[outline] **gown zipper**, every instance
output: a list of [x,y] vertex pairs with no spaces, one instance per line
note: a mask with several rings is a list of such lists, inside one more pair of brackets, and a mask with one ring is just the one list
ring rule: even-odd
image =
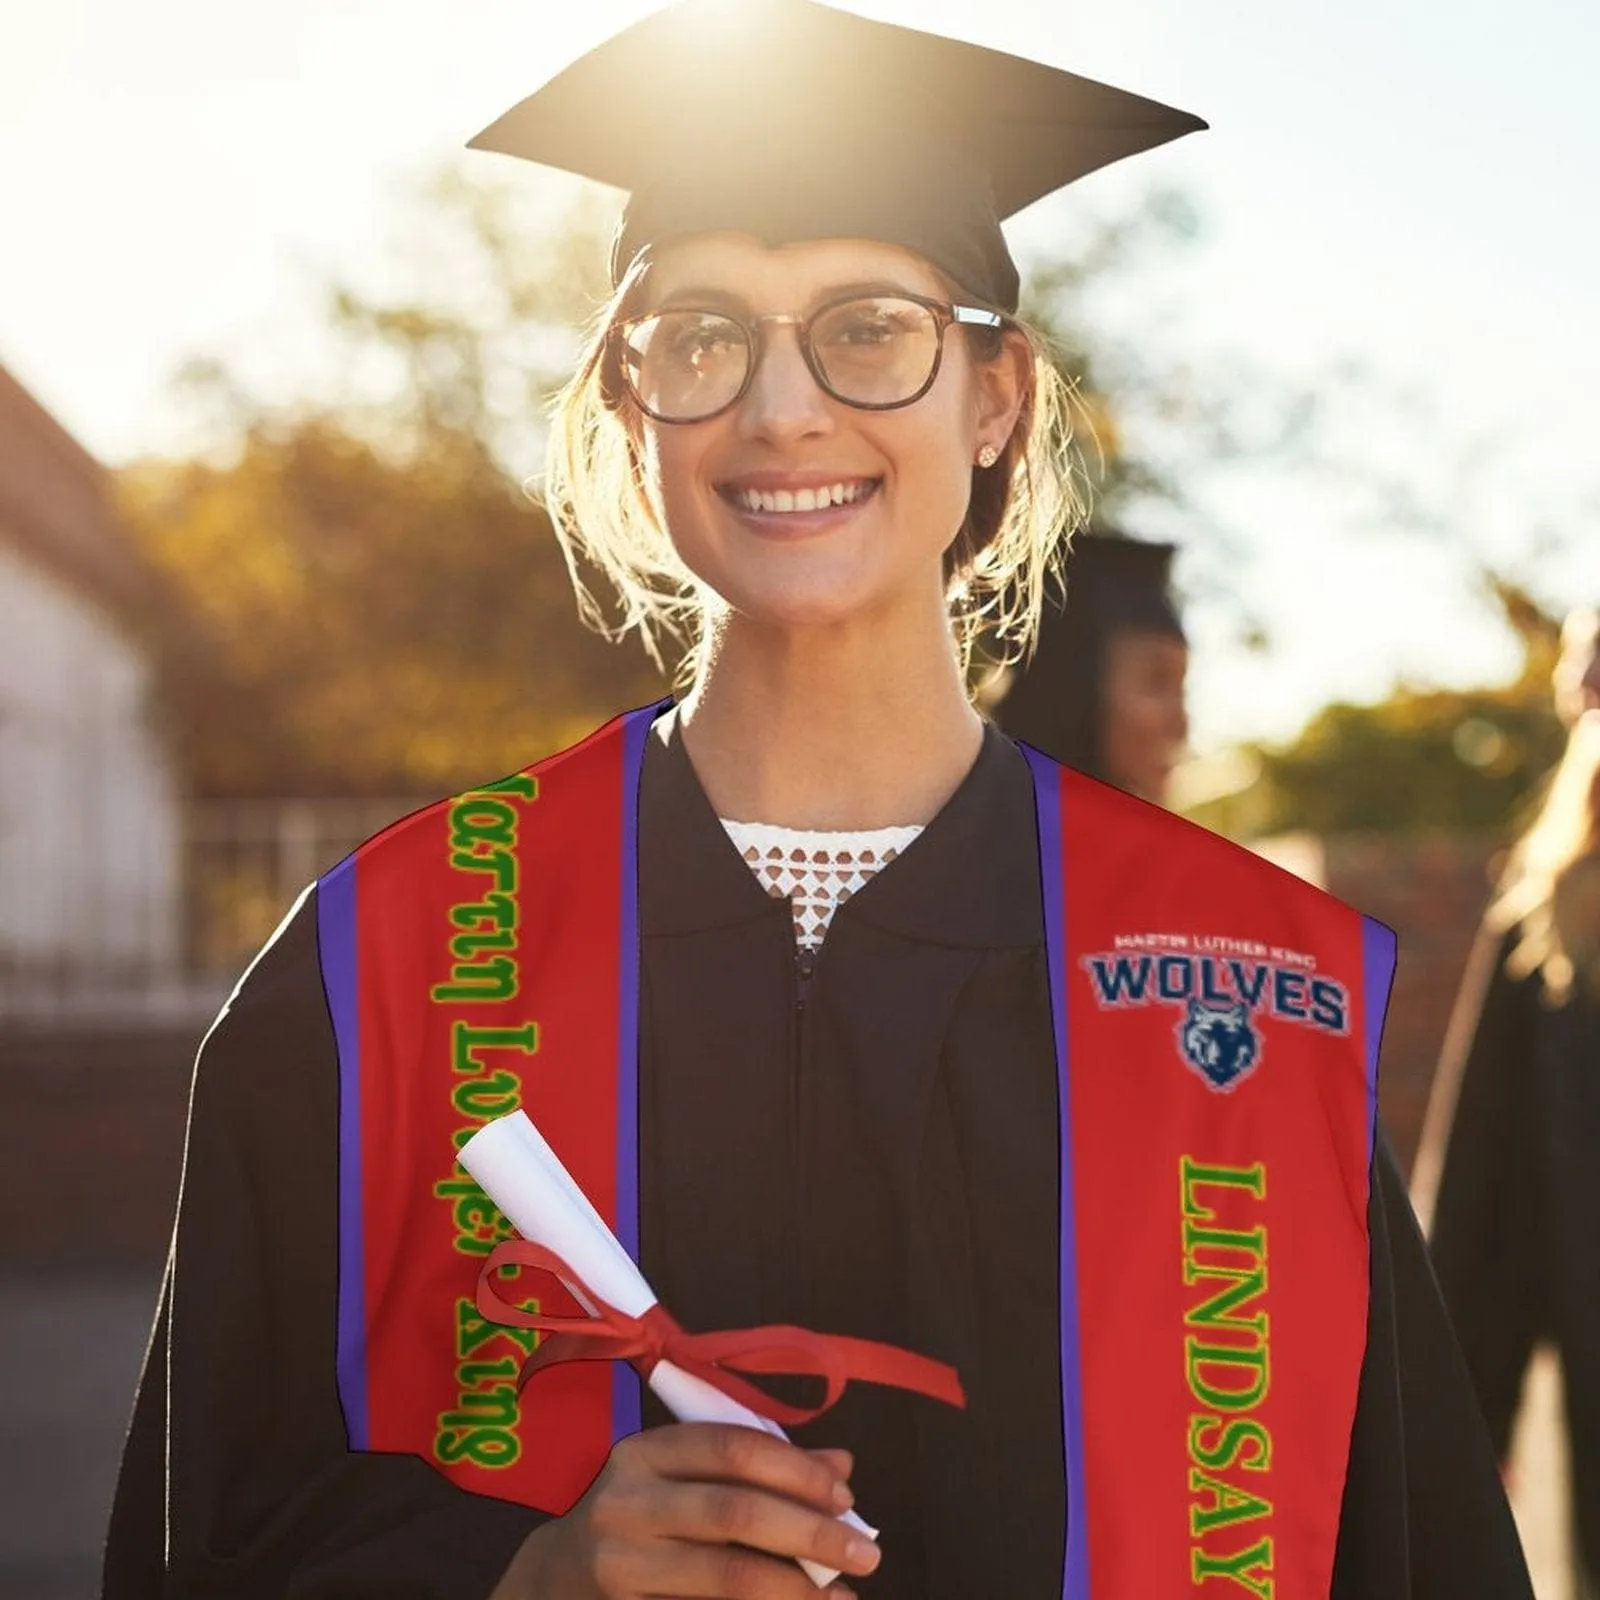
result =
[[797,941],[796,958],[797,985],[796,990],[796,1014],[802,1014],[809,995],[810,986],[816,962],[817,953],[814,947],[801,945]]
[[790,1071],[791,1231],[790,1263],[794,1278],[791,1290],[796,1308],[794,1315],[803,1316],[809,1303],[809,1271],[805,1224],[808,1206],[803,1131],[803,1077],[806,1037],[806,1010],[818,951],[801,943],[795,931],[795,978]]

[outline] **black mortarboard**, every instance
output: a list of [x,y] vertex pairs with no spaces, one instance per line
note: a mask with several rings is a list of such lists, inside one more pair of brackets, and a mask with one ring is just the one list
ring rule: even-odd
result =
[[617,280],[644,249],[676,235],[708,231],[744,231],[773,244],[828,237],[868,237],[912,248],[989,305],[1015,311],[1019,280],[999,227],[1000,221],[1045,195],[1107,164],[1206,126],[1199,118],[1125,91],[1006,53],[862,17],[808,0],[678,0],[590,51],[485,129],[470,144],[568,170],[631,192],[612,258]]
[[1018,669],[993,718],[1005,732],[1082,771],[1102,777],[1101,725],[1107,643],[1113,634],[1124,631],[1185,635],[1168,586],[1175,547],[1107,534],[1083,534],[1073,541],[1065,566],[1066,598],[1064,608],[1047,595],[1036,650],[1028,665]]

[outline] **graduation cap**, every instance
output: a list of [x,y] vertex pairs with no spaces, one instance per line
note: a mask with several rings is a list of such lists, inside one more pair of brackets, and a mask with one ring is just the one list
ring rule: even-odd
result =
[[771,245],[821,238],[864,237],[904,246],[922,255],[969,293],[1002,310],[1016,310],[1019,278],[1000,230],[1000,221],[1087,173],[1205,126],[1201,119],[1126,91],[1010,54],[841,11],[812,0],[681,0],[629,27],[570,65],[472,139],[469,144],[557,167],[630,191],[611,262],[617,282],[642,253],[674,236],[709,231],[747,232]]
[[1104,533],[1081,535],[1073,541],[1065,566],[1066,604],[1046,597],[1036,651],[1027,665],[1017,670],[993,717],[1005,732],[1080,770],[1103,777],[1101,732],[1107,645],[1114,634],[1125,631],[1165,634],[1184,639],[1183,626],[1169,589],[1175,546]]
[[[1121,630],[1166,633],[1184,638],[1182,624],[1169,590],[1176,546],[1102,532],[1083,534],[1071,547],[1065,566],[1066,614],[1080,607],[1091,627],[1106,633]],[[1060,617],[1064,612],[1051,606],[1052,613]]]

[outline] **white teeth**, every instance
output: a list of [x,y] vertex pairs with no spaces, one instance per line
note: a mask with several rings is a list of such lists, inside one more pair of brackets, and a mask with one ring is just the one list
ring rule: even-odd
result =
[[870,482],[857,481],[841,482],[820,487],[766,492],[757,490],[739,490],[734,497],[737,504],[748,511],[771,513],[808,512],[851,503],[862,497],[870,487]]

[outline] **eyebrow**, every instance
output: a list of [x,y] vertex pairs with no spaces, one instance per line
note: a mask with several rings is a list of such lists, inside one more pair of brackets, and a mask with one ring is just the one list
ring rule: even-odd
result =
[[[697,308],[724,310],[749,314],[749,300],[734,291],[707,285],[687,285],[666,295],[653,309],[662,310]],[[911,286],[888,277],[829,285],[810,296],[804,308],[807,312],[821,305],[839,300],[880,295],[914,296],[918,298],[933,298]]]

